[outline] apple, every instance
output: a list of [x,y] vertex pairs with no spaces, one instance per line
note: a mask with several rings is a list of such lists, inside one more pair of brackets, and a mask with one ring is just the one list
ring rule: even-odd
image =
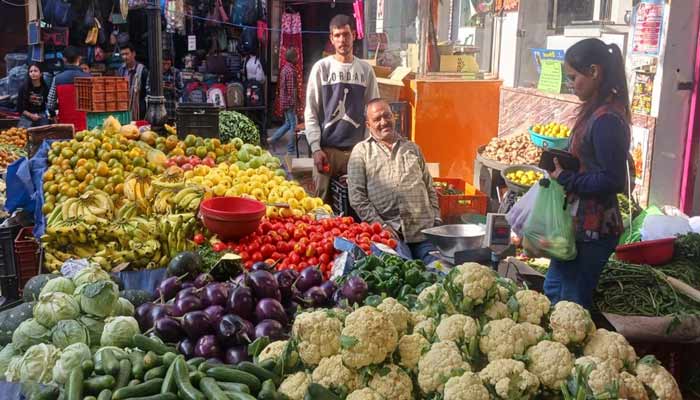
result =
[[193,170],[194,166],[190,163],[185,163],[180,167],[184,170],[182,171],[188,171]]

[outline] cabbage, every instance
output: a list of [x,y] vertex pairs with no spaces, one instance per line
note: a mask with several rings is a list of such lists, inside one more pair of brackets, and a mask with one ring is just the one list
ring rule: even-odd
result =
[[66,384],[69,375],[74,368],[81,366],[83,361],[92,359],[92,355],[88,346],[83,343],[75,343],[70,345],[63,350],[59,359],[53,368],[53,377],[54,381],[61,384]]
[[108,318],[106,321],[100,344],[102,346],[131,347],[133,343],[133,337],[140,332],[138,322],[132,317],[119,316],[117,317]]
[[75,290],[75,286],[71,280],[67,278],[63,277],[58,277],[53,279],[52,279],[45,284],[40,293],[41,294],[53,292],[60,292],[72,295]]
[[52,332],[52,342],[56,347],[65,348],[75,343],[89,344],[89,333],[86,327],[76,320],[62,320],[57,323]]
[[90,316],[83,315],[79,318],[79,322],[84,325],[87,330],[89,338],[88,342],[90,346],[94,345],[98,345],[101,339],[102,334],[104,327],[104,321],[96,319]]
[[22,363],[22,356],[18,355],[11,358],[5,373],[5,379],[9,382],[18,382],[20,379],[20,367]]
[[18,355],[18,351],[16,351],[15,347],[11,342],[0,351],[0,376],[4,376],[8,368],[9,364],[11,360],[14,356]]
[[84,284],[98,282],[107,280],[107,281],[111,280],[110,275],[98,266],[90,266],[86,267],[76,273],[72,278],[76,288]]
[[50,383],[53,379],[53,375],[52,371],[62,352],[52,345],[42,343],[30,347],[24,355],[20,367],[20,382],[27,382]]
[[84,313],[94,315],[100,317],[105,317],[111,315],[113,309],[119,297],[118,286],[113,282],[109,280],[105,280],[92,283],[87,283],[82,285],[77,288],[75,294]]
[[104,351],[108,349],[111,350],[117,360],[121,361],[122,360],[128,358],[127,352],[122,348],[111,346],[107,346],[103,347],[99,347],[94,353],[94,363],[96,367],[101,366],[102,364],[102,358]]
[[133,304],[129,300],[120,297],[112,312],[112,316],[133,316],[135,310]]
[[12,342],[17,350],[23,351],[33,345],[50,342],[51,336],[51,331],[43,326],[35,318],[30,318],[20,324],[18,328],[14,332],[12,338]]
[[34,307],[33,312],[34,317],[47,328],[53,328],[59,320],[76,319],[80,314],[80,308],[76,300],[70,295],[60,292],[54,292],[41,294],[37,303]]

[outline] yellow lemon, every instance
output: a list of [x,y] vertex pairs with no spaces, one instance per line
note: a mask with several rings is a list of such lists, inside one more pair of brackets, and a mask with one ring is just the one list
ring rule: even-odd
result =
[[266,212],[266,216],[269,218],[275,218],[279,216],[278,211],[276,207],[267,207]]
[[267,200],[264,192],[261,188],[255,188],[249,193],[253,196],[258,200],[261,201]]
[[228,197],[233,197],[237,196],[235,189],[231,188],[229,189],[227,189],[224,195]]
[[281,208],[279,211],[279,215],[283,217],[292,217],[293,215],[293,210],[292,210],[289,208]]
[[306,196],[301,202],[302,207],[307,211],[312,211],[315,207],[315,203],[313,198],[307,197]]
[[289,199],[288,202],[289,206],[293,209],[297,209],[301,207],[301,206],[298,200],[293,198],[291,199]]
[[285,201],[288,201],[295,198],[295,194],[293,190],[289,189],[288,189],[284,191],[282,197]]
[[304,215],[304,212],[298,209],[293,209],[292,212],[293,216],[298,218]]
[[324,204],[322,199],[317,197],[315,198],[313,198],[314,204],[314,208],[318,207],[322,207]]
[[184,178],[189,180],[190,179],[195,176],[194,171],[190,170],[184,172]]
[[301,200],[305,198],[306,197],[306,193],[303,188],[299,187],[297,187],[293,190],[295,190],[295,196],[297,200]]
[[223,196],[227,192],[227,188],[225,186],[221,185],[217,185],[213,187],[213,193],[217,196]]

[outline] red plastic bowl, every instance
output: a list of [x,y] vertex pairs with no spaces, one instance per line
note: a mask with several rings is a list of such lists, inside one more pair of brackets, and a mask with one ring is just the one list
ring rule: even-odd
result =
[[254,200],[236,197],[219,197],[206,200],[200,205],[200,212],[204,226],[209,230],[217,235],[220,239],[225,241],[234,240],[241,238],[255,232],[266,212],[266,206],[261,202]]
[[674,246],[675,238],[669,238],[656,240],[639,242],[616,247],[616,258],[621,261],[633,264],[643,264],[653,266],[667,264],[672,260],[674,253]]

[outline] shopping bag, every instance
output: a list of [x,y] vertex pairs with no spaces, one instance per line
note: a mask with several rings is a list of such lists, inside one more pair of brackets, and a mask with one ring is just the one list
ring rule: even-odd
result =
[[521,236],[524,225],[534,208],[536,199],[540,189],[539,182],[537,182],[520,198],[506,215],[506,219],[511,226],[512,231],[517,235]]
[[576,256],[576,251],[573,219],[567,207],[566,195],[562,186],[557,181],[544,179],[539,182],[539,188],[533,208],[524,225],[522,233],[522,244],[526,254],[532,257],[546,257],[564,261],[573,260]]

